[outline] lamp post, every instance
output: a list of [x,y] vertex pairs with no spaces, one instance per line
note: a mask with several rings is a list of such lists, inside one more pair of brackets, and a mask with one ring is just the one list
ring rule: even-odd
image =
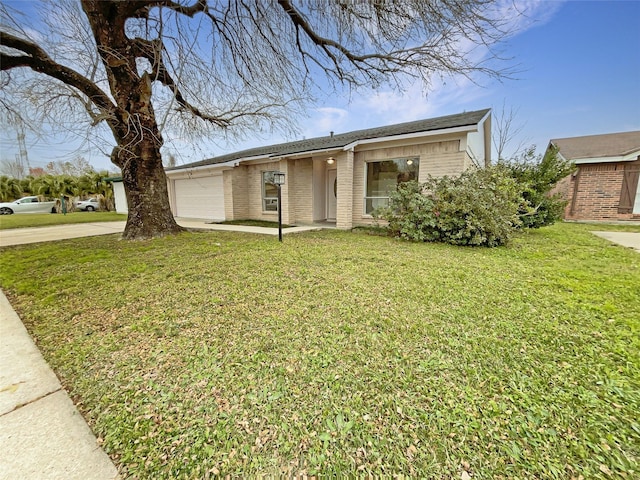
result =
[[278,229],[279,241],[282,242],[282,221],[281,198],[281,187],[285,182],[285,173],[281,172],[274,172],[273,175],[274,183],[277,187],[277,195],[278,217]]

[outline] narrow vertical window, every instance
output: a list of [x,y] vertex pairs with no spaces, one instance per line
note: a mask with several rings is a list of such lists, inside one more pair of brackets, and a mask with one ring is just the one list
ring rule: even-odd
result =
[[274,171],[263,171],[262,174],[262,195],[263,211],[268,212],[277,212],[277,187],[274,182]]

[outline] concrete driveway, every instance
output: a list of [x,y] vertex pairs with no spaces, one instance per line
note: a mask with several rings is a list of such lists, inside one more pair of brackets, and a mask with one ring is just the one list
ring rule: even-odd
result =
[[0,247],[23,244],[44,242],[69,238],[74,238],[115,233],[121,233],[124,229],[126,221],[118,221],[116,222],[104,222],[73,224],[12,229],[0,231]]
[[[57,240],[117,233],[123,233],[126,224],[125,220],[116,222],[103,222],[49,226],[0,230],[0,247],[33,243],[45,242]],[[278,228],[217,224],[210,224],[208,220],[176,218],[177,223],[187,229],[229,231],[277,236]],[[325,226],[308,226],[290,227],[283,230],[283,234],[297,233],[326,228]]]

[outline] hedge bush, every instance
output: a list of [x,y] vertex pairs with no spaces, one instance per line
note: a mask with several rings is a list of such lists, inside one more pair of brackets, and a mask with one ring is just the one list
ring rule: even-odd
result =
[[499,166],[506,169],[510,175],[521,185],[522,195],[526,202],[521,207],[519,212],[524,228],[537,228],[552,224],[561,219],[567,201],[559,195],[550,195],[551,191],[557,182],[574,171],[576,166],[559,156],[557,149],[552,146],[546,151],[544,156],[536,155],[535,148],[531,148],[519,157],[506,161],[500,161]]
[[493,247],[506,244],[514,231],[522,223],[519,217],[519,211],[526,207],[520,186],[502,165],[483,169],[468,171],[457,177],[430,178],[423,184],[414,181],[400,184],[395,192],[391,192],[389,207],[376,211],[376,217],[388,221],[388,231],[393,235],[413,241],[436,241],[459,245],[484,246]]

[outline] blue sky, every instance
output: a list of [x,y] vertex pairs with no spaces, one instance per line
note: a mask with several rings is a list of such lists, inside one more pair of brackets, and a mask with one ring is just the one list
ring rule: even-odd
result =
[[[199,153],[190,154],[186,148],[178,157],[181,164],[250,147],[287,141],[303,137],[307,138],[396,123],[486,108],[494,108],[494,117],[503,107],[517,111],[515,123],[524,127],[512,147],[521,142],[536,145],[538,152],[543,152],[550,138],[556,138],[636,130],[640,130],[640,32],[637,27],[640,16],[640,1],[571,1],[565,2],[526,0],[518,2],[526,11],[530,20],[519,26],[519,33],[511,36],[503,48],[503,56],[512,57],[519,71],[514,78],[500,81],[479,78],[480,86],[461,78],[438,85],[426,97],[417,84],[402,94],[388,90],[375,92],[363,91],[348,100],[335,95],[309,108],[309,117],[301,121],[300,134],[292,139],[280,136],[254,137],[249,141],[232,144],[203,144]],[[42,166],[50,160],[68,159],[76,154],[68,143],[50,137],[37,140],[27,132],[27,146],[31,164]],[[0,158],[13,160],[17,151],[15,132],[3,129],[0,139]],[[95,167],[115,169],[105,157],[83,153]],[[175,149],[180,149],[179,143],[173,143]]]

